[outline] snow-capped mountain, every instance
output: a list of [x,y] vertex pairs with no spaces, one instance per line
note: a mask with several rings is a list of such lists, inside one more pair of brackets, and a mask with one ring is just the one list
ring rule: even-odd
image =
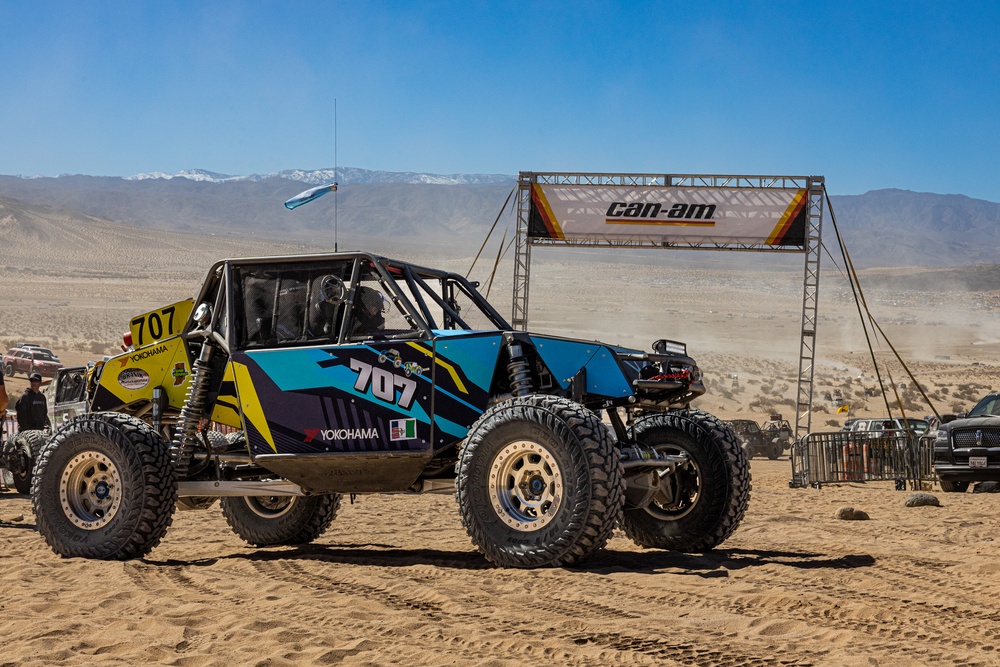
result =
[[342,185],[403,183],[411,184],[462,185],[475,185],[512,184],[516,177],[512,175],[498,174],[456,174],[446,175],[412,172],[394,172],[364,169],[353,167],[340,167],[335,170],[331,168],[314,170],[291,169],[267,174],[253,174],[245,176],[228,175],[199,169],[184,170],[175,174],[160,172],[143,173],[125,177],[125,180],[136,181],[154,179],[168,180],[182,178],[194,181],[220,183],[246,181],[255,182],[270,178],[282,178],[314,185],[320,185],[336,181]]

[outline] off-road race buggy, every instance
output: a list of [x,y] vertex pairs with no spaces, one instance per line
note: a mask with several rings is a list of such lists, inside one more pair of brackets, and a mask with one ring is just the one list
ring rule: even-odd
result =
[[786,451],[790,448],[792,440],[792,430],[790,424],[779,414],[771,414],[767,422],[760,424],[750,419],[739,419],[726,422],[741,443],[746,458],[751,459],[757,456],[765,456],[771,460],[776,460]]
[[[91,398],[91,411],[62,425],[41,451],[32,488],[38,530],[56,554],[121,560],[143,556],[158,544],[171,523],[175,507],[201,510],[217,501],[234,533],[256,546],[302,544],[317,539],[335,519],[343,494],[454,492],[466,532],[487,559],[506,568],[578,564],[605,545],[617,525],[640,546],[698,552],[711,549],[731,535],[744,515],[751,490],[749,468],[738,441],[721,421],[688,405],[704,391],[699,369],[682,344],[659,339],[649,353],[588,341],[515,331],[465,277],[357,252],[218,261],[196,297],[137,317],[130,323],[133,349],[102,364]],[[210,421],[238,430],[226,437],[210,429]]]
[[751,419],[735,419],[726,422],[740,443],[745,455],[747,459],[752,459],[754,455],[765,451],[766,447],[765,435],[756,421]]

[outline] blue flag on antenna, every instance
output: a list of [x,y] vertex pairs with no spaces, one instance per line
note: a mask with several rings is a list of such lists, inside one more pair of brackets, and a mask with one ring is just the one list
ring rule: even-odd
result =
[[309,189],[285,201],[284,205],[287,209],[292,210],[297,207],[312,201],[329,192],[335,192],[337,189],[337,183],[331,183],[333,184],[323,185]]

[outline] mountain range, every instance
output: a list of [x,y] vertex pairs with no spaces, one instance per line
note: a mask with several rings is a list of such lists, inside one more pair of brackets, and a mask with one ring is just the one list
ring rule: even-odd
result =
[[[362,241],[375,237],[436,247],[468,247],[474,252],[496,218],[517,180],[514,175],[401,173],[342,167],[335,170],[290,170],[264,175],[234,176],[193,169],[176,174],[146,173],[123,178],[76,175],[53,177],[0,176],[0,196],[15,202],[0,202],[0,220],[5,206],[46,207],[32,212],[44,217],[45,211],[81,221],[96,218],[139,228],[173,232],[191,232],[237,238],[277,239],[290,242],[331,244],[336,234]],[[833,223],[837,225],[856,266],[953,266],[996,262],[995,251],[1000,241],[1000,204],[959,195],[924,193],[889,188],[858,195],[832,195],[824,221],[824,244],[839,259]],[[334,181],[341,183],[335,196],[289,212],[282,203],[310,186]],[[512,228],[513,216],[508,207],[501,224]]]

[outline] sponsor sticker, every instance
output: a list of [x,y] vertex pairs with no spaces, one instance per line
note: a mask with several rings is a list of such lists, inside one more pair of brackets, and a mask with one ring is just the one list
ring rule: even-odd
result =
[[180,386],[188,375],[188,373],[185,362],[177,362],[174,366],[171,372],[173,379],[173,386]]
[[142,369],[134,368],[128,368],[120,372],[117,379],[119,385],[128,390],[133,391],[139,390],[147,386],[150,379],[148,373]]
[[390,441],[406,440],[416,438],[416,419],[410,418],[411,419],[390,420]]
[[343,440],[368,439],[378,439],[379,436],[377,428],[360,428],[356,429],[304,429],[305,438],[302,442],[309,443],[318,438],[318,439],[329,442]]

